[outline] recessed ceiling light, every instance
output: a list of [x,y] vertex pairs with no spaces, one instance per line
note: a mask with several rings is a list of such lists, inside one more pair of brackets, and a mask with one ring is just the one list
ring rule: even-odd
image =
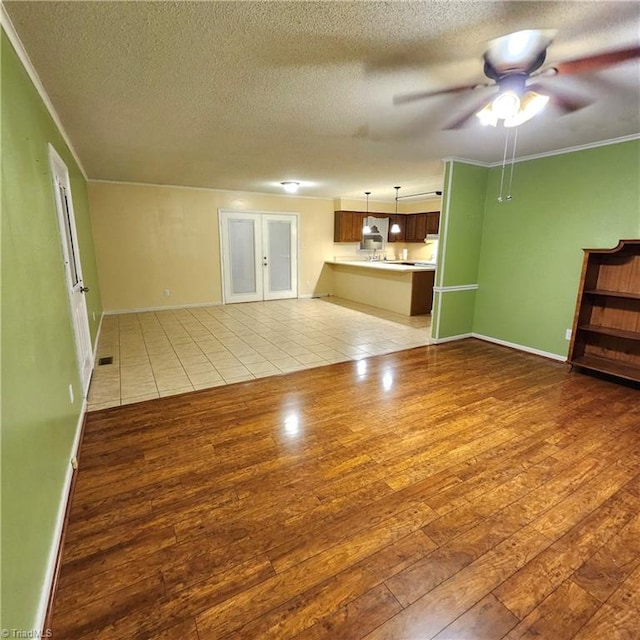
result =
[[300,185],[300,183],[296,181],[282,181],[281,184],[287,193],[296,193]]

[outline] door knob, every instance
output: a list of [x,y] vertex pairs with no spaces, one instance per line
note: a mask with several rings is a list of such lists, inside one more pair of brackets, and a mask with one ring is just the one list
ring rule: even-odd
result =
[[80,289],[80,292],[85,293],[90,291],[89,287],[85,287],[83,285]]

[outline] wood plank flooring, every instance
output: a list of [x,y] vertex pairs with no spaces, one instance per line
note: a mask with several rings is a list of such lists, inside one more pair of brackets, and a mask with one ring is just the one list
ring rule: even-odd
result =
[[471,339],[434,347],[426,347],[91,413],[88,417],[53,617],[55,639],[330,640],[463,640],[539,638],[566,640],[636,639],[640,628],[640,397],[637,388],[568,371],[568,366]]

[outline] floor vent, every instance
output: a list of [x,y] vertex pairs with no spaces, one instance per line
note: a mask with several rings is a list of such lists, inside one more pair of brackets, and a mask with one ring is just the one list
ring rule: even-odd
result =
[[109,357],[104,357],[100,358],[98,362],[99,366],[102,365],[106,365],[113,364],[113,357],[111,356],[107,356]]

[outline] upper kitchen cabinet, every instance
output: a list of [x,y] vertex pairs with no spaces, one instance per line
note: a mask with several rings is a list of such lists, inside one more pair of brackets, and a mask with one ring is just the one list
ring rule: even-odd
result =
[[411,214],[395,214],[375,212],[343,211],[334,211],[334,242],[361,242],[365,217],[389,218],[389,230],[394,223],[399,224],[401,231],[397,234],[388,234],[387,242],[423,242],[428,234],[437,234],[439,230],[439,220],[440,212],[431,212]]
[[437,234],[439,229],[439,212],[429,212],[425,213],[409,214],[401,216],[405,221],[405,227],[404,242],[423,242],[425,238],[428,234]]
[[362,239],[362,231],[366,214],[365,212],[347,211],[334,211],[334,242],[360,242]]
[[440,212],[430,212],[426,214],[427,218],[426,225],[426,231],[427,235],[437,235],[439,232],[439,224]]

